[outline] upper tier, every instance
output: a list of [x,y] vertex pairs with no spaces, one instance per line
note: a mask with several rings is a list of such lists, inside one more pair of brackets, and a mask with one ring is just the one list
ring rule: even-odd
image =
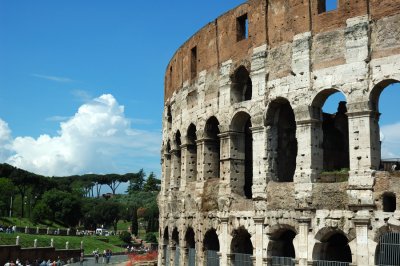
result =
[[217,71],[222,63],[228,60],[245,63],[250,61],[253,48],[266,44],[269,50],[287,43],[293,42],[293,37],[298,34],[309,31],[313,35],[345,27],[347,18],[367,15],[373,20],[400,13],[400,1],[396,0],[338,0],[338,8],[329,12],[324,11],[325,0],[250,0],[245,3],[227,12],[205,26],[185,42],[176,52],[167,66],[165,77],[164,101],[168,100],[174,92],[182,88],[185,83],[194,83],[198,77],[198,73],[204,70],[211,71]]

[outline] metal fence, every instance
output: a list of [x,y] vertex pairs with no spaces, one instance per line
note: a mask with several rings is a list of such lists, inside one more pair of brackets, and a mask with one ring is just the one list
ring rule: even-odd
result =
[[253,265],[251,257],[253,255],[251,254],[233,253],[233,265],[236,266],[251,266]]
[[219,266],[220,264],[219,259],[219,255],[216,253],[219,251],[207,250],[206,252],[207,262],[206,266]]
[[345,262],[331,261],[318,260],[314,260],[313,265],[314,266],[349,266],[350,264],[349,262]]
[[294,266],[295,264],[295,259],[290,257],[282,257],[272,256],[272,266]]
[[169,266],[170,264],[170,251],[168,247],[166,246],[164,246],[164,265]]
[[178,247],[176,247],[174,258],[174,264],[175,266],[179,266],[180,264],[179,265],[180,259],[180,248]]
[[400,233],[396,233],[390,232],[383,235],[382,235],[379,242],[377,258],[377,264],[381,266],[386,265],[384,266],[395,265],[400,265]]
[[189,248],[188,251],[188,266],[195,266],[196,264],[196,250],[193,248]]

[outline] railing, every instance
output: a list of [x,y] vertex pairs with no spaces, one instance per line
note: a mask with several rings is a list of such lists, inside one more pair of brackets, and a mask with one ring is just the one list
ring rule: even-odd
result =
[[349,266],[350,264],[349,262],[345,262],[331,261],[318,260],[314,260],[313,262],[313,266]]
[[56,239],[50,238],[52,239],[34,238],[35,239],[21,237],[15,234],[0,234],[0,245],[5,246],[19,246],[23,248],[30,248],[49,247],[53,247],[57,249],[83,249],[83,240],[79,243],[71,243],[62,239]]
[[232,253],[233,257],[233,265],[238,266],[251,266],[253,265],[252,258],[251,259],[252,254],[234,253]]
[[380,239],[378,249],[379,247],[379,251],[377,255],[377,264],[380,265],[400,265],[400,233],[389,232],[382,235]]
[[219,266],[220,264],[219,258],[218,251],[208,250],[206,252],[207,264],[205,265],[210,266]]
[[294,266],[295,264],[295,259],[290,257],[283,257],[271,256],[272,266]]
[[188,251],[188,266],[195,266],[196,264],[196,250],[193,248],[189,248]]

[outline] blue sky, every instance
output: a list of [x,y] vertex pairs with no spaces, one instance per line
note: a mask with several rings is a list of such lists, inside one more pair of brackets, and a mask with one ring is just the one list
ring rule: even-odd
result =
[[[90,173],[117,173],[134,172],[142,168],[147,172],[153,171],[160,177],[161,118],[163,107],[163,84],[166,65],[178,47],[200,28],[226,11],[244,2],[244,0],[218,1],[207,0],[197,1],[182,1],[84,0],[0,0],[0,162],[9,162],[22,168],[45,175],[64,175]],[[396,115],[396,104],[392,99],[399,99],[399,90],[395,89],[387,98],[393,104],[392,111]],[[400,119],[389,115],[386,124],[396,124]]]

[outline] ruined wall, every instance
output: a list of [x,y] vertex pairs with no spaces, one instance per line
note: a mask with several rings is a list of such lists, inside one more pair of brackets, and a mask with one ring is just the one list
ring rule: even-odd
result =
[[[254,266],[266,265],[275,253],[295,258],[298,265],[307,265],[315,261],[334,257],[329,252],[329,245],[345,242],[346,258],[356,265],[374,265],[378,242],[383,233],[400,231],[400,217],[399,204],[400,186],[393,175],[379,171],[380,155],[378,102],[381,91],[389,84],[400,81],[400,0],[339,0],[337,9],[326,12],[321,9],[322,0],[250,0],[219,17],[200,30],[178,49],[166,68],[162,158],[162,190],[158,199],[160,210],[160,235],[168,238],[160,248],[159,265],[179,259],[182,266],[188,257],[186,235],[190,228],[195,234],[196,259],[201,266],[207,259],[204,250],[210,247],[209,239],[219,240],[220,265],[232,265],[234,257],[231,243],[238,243],[237,232],[248,231],[253,248]],[[331,125],[344,137],[342,150],[335,152],[337,142],[328,139],[325,130],[322,108],[327,98],[336,91],[345,95],[347,109],[331,116]],[[242,136],[249,117],[250,126],[246,142]],[[242,22],[247,18],[249,34],[243,35]],[[287,244],[293,245],[294,253],[279,250]],[[240,92],[246,93],[251,86],[251,98],[240,97]],[[179,243],[170,240],[178,233]],[[250,195],[245,186],[252,183]],[[249,162],[253,172],[249,178]],[[250,82],[238,82],[242,77]],[[176,142],[177,136],[181,136],[181,143]],[[323,144],[328,142],[330,150]],[[335,173],[328,170],[341,170]]]

